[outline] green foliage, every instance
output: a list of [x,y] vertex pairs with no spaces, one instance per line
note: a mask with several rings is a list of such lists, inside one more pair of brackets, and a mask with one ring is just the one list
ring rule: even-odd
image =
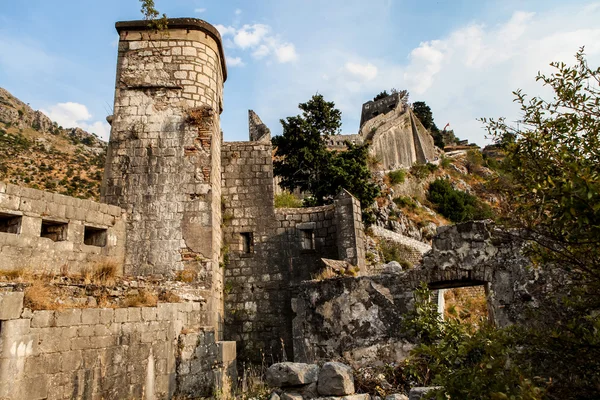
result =
[[406,260],[406,256],[411,253],[411,249],[406,246],[402,244],[390,241],[383,241],[378,245],[385,263],[388,263],[392,261],[395,261],[401,264],[404,269],[409,269],[413,267],[412,263],[410,261]]
[[414,209],[418,206],[414,199],[408,196],[400,196],[393,199],[394,202],[398,207],[403,208]]
[[167,18],[165,14],[160,15],[159,11],[155,7],[154,0],[140,0],[141,6],[141,12],[145,19],[149,21],[149,27],[157,31],[163,31],[167,29]]
[[451,161],[450,158],[446,157],[447,156],[442,156],[441,158],[440,165],[442,169],[446,169],[451,165]]
[[388,90],[385,90],[381,92],[373,98],[373,101],[377,101],[388,97],[391,95],[386,91]]
[[410,363],[416,376],[420,378],[422,384],[431,384],[443,386],[436,393],[436,399],[492,400],[509,399],[535,400],[544,398],[545,390],[530,378],[532,374],[529,365],[521,362],[520,347],[523,342],[523,335],[516,329],[497,329],[488,325],[476,331],[454,320],[443,321],[437,311],[437,304],[431,301],[431,293],[423,283],[415,293],[416,301],[414,310],[405,323],[405,328],[408,334],[417,339],[418,344],[411,353]]
[[280,186],[292,192],[297,188],[306,193],[310,193],[313,197],[305,199],[306,205],[320,205],[328,203],[343,189],[347,190],[359,200],[363,209],[363,216],[367,224],[371,218],[369,210],[379,193],[379,188],[373,181],[368,165],[368,145],[356,145],[346,142],[347,150],[339,152],[328,152],[324,139],[329,135],[338,133],[341,125],[341,112],[335,108],[335,103],[325,101],[322,95],[314,95],[308,102],[298,105],[303,114],[281,120],[283,127],[283,135],[273,137],[272,142],[276,149],[274,165],[274,173],[282,178]]
[[410,173],[417,178],[417,179],[422,180],[428,177],[431,173],[435,172],[438,168],[437,165],[430,163],[424,164],[416,163],[410,168]]
[[397,170],[395,171],[390,171],[387,175],[389,179],[391,184],[394,185],[402,183],[405,181],[405,176],[406,174],[404,170]]
[[480,150],[476,149],[472,149],[467,151],[466,158],[466,167],[469,173],[476,174],[480,172],[484,162],[483,156]]
[[449,181],[445,179],[438,178],[430,184],[427,197],[436,207],[437,211],[444,216],[454,222],[463,222],[473,220],[490,219],[493,215],[491,208],[476,197],[465,192],[454,189]]
[[275,208],[298,208],[302,207],[303,202],[291,193],[286,191],[282,191],[284,192],[275,195],[274,204],[275,202]]
[[520,105],[522,117],[518,128],[509,126],[505,119],[493,120],[484,119],[487,129],[507,155],[502,162],[497,187],[507,200],[501,216],[505,228],[518,228],[524,237],[531,239],[526,250],[532,261],[554,275],[562,276],[552,285],[555,294],[554,308],[543,313],[539,312],[531,322],[533,328],[527,331],[529,339],[522,352],[534,362],[536,373],[554,381],[550,389],[551,398],[596,399],[600,390],[600,318],[597,311],[600,307],[600,159],[600,68],[591,68],[588,64],[582,47],[576,55],[577,63],[572,67],[560,62],[550,63],[556,71],[549,76],[539,74],[536,79],[555,93],[549,100],[537,97],[528,98],[521,90],[514,92],[516,102]]

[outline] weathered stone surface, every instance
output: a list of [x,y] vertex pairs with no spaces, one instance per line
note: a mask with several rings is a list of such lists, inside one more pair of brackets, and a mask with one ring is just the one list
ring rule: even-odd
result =
[[340,396],[352,394],[354,393],[354,379],[352,369],[348,366],[344,364],[336,362],[328,362],[324,364],[319,373],[318,380],[318,392],[320,395],[331,396]]
[[280,400],[280,396],[276,393],[274,391],[274,394],[273,392],[269,398],[269,400]]
[[23,308],[23,304],[24,292],[0,292],[0,321],[5,320],[17,319],[20,318]]
[[319,374],[319,367],[316,365],[299,363],[286,362],[274,364],[267,369],[266,376],[267,383],[271,386],[276,387],[281,387],[301,385],[309,384],[317,381]]
[[280,398],[282,399],[280,400],[302,400],[304,399],[302,395],[294,393],[283,393]]
[[390,263],[385,264],[381,272],[383,274],[390,274],[392,275],[396,274],[400,274],[402,271],[402,267],[399,262],[395,261],[388,262]]
[[409,400],[408,396],[407,396],[403,394],[394,394],[386,396],[385,400]]
[[333,396],[320,397],[316,399],[318,400],[370,400],[371,398],[369,394],[353,394],[352,395],[340,396],[331,397]]
[[409,400],[425,400],[430,398],[426,394],[434,390],[439,389],[439,387],[413,387],[415,388],[411,388],[409,395]]

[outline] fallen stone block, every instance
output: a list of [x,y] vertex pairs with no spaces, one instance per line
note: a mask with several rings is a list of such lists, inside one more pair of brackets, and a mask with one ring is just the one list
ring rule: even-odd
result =
[[430,397],[426,396],[428,392],[441,388],[438,386],[436,387],[417,387],[411,388],[409,395],[409,400],[419,400],[424,399],[422,400],[429,399],[429,398]]
[[293,393],[285,393],[279,398],[282,400],[304,400],[303,396],[299,394]]
[[344,364],[336,362],[329,362],[324,364],[319,373],[318,380],[318,391],[321,396],[340,396],[349,395],[354,393],[354,380],[352,370],[350,367]]
[[0,292],[0,320],[4,320],[19,319],[23,308],[23,304],[24,292]]
[[288,387],[283,388],[283,392],[286,394],[295,395],[299,395],[306,400],[318,398],[319,396],[317,389],[317,384],[318,383],[314,382],[309,384],[300,386]]
[[403,394],[394,394],[386,396],[385,400],[409,400],[408,396],[407,396]]
[[324,397],[320,397],[315,400],[370,400],[371,398],[369,394],[352,394],[354,395],[350,395],[338,397],[334,396]]
[[319,370],[318,365],[298,363],[285,362],[274,364],[266,371],[266,380],[269,385],[275,387],[283,387],[309,384],[317,381],[319,374]]

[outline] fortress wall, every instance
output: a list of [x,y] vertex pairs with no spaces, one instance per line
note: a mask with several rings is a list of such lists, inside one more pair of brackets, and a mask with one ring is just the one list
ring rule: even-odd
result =
[[274,209],[272,147],[270,143],[248,142],[223,143],[223,185],[224,244],[227,251],[225,270],[225,339],[237,341],[240,359],[261,362],[264,354],[276,361],[293,358],[291,294],[290,284],[312,279],[323,267],[321,258],[336,259],[343,253],[344,258],[356,265],[363,257],[360,232],[360,204],[349,194],[337,197],[334,204],[321,207],[290,209]]
[[125,215],[123,210],[119,207],[18,186],[0,182],[0,270],[12,270],[24,268],[37,272],[65,273],[76,273],[88,267],[93,267],[104,262],[113,262],[117,264],[121,274],[125,253]]
[[160,304],[156,307],[101,309],[74,309],[39,311],[23,309],[23,292],[1,292],[0,299],[3,311],[0,317],[0,398],[13,400],[60,399],[88,399],[92,398],[115,399],[171,399],[174,395],[189,396],[210,396],[235,379],[235,343],[216,341],[213,327],[200,327],[198,303]]

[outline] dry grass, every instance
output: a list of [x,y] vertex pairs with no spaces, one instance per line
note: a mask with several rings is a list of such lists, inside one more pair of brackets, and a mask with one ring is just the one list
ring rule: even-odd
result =
[[36,281],[30,286],[25,289],[24,296],[24,306],[32,310],[55,310],[61,307],[57,301],[57,297],[51,286],[40,281]]
[[445,309],[444,316],[448,319],[454,319],[466,324],[470,325],[475,329],[481,327],[488,319],[487,299],[483,287],[479,286],[475,287],[458,288],[446,290],[444,294],[445,304]]
[[119,268],[118,264],[111,262],[103,262],[105,263],[100,263],[93,266],[88,266],[82,269],[79,275],[82,280],[84,284],[114,285],[117,275]]
[[198,272],[192,269],[188,268],[177,272],[175,279],[177,281],[183,282],[186,283],[191,283],[196,281],[198,277]]
[[137,294],[127,295],[122,304],[123,307],[155,307],[158,302],[158,297],[152,293],[144,289],[140,289]]
[[169,303],[177,303],[181,302],[181,298],[179,296],[172,292],[167,290],[161,293],[160,294],[158,299],[162,302]]

